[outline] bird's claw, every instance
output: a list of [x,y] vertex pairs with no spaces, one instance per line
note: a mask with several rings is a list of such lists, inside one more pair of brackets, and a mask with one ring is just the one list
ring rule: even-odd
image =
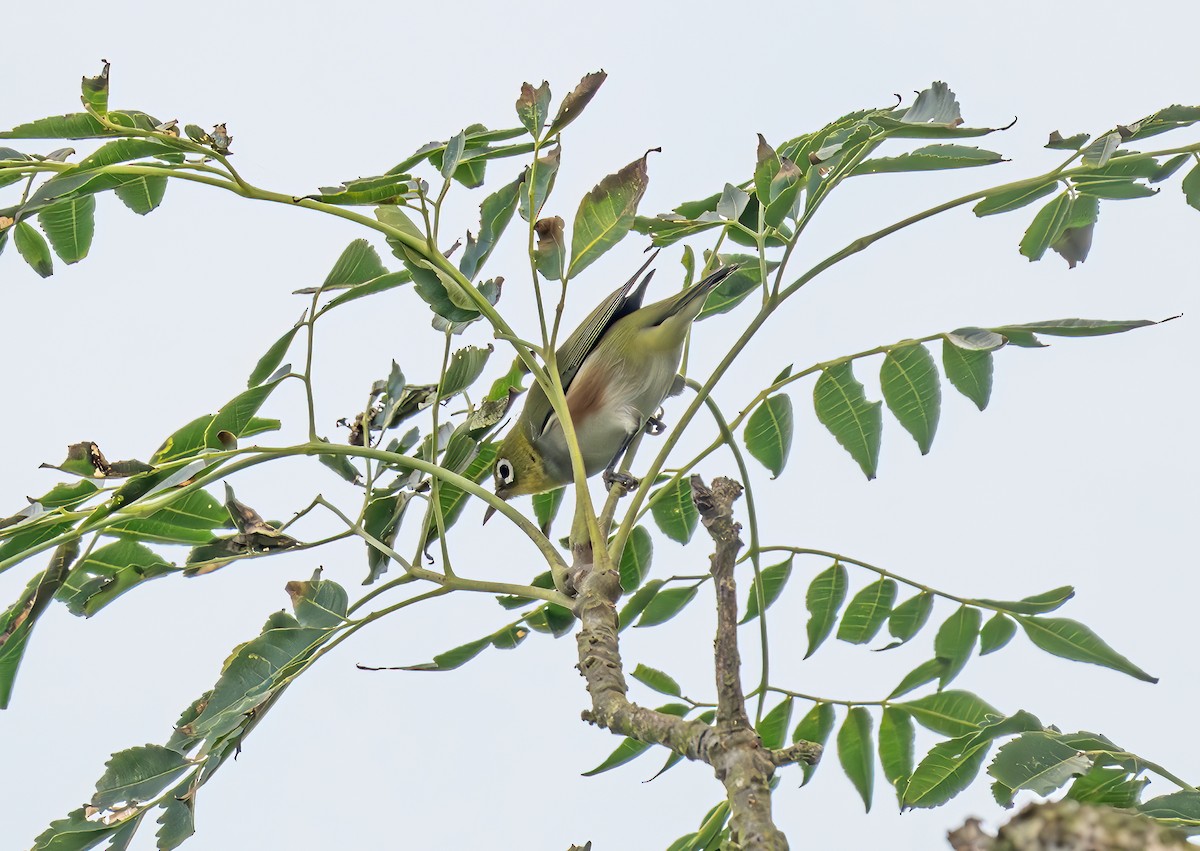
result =
[[635,490],[640,484],[640,480],[630,474],[611,470],[605,470],[602,477],[608,491],[612,489],[614,485],[618,485],[627,492]]
[[652,436],[657,436],[663,433],[666,429],[666,425],[663,418],[664,414],[663,409],[660,408],[656,414],[648,418],[645,425],[645,434]]

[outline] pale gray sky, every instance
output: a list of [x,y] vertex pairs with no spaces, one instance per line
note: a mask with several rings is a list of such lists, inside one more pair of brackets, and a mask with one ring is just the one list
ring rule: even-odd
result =
[[[420,145],[477,121],[508,127],[520,82],[547,79],[560,97],[586,72],[604,67],[610,79],[568,136],[550,213],[569,215],[598,178],[657,145],[644,212],[708,194],[749,173],[757,131],[776,142],[944,78],[958,94],[968,124],[1016,126],[978,142],[1015,162],[954,174],[856,179],[835,195],[794,260],[796,273],[854,237],[949,197],[1044,170],[1061,156],[1041,149],[1048,132],[1100,131],[1174,102],[1197,103],[1193,38],[1200,15],[1188,2],[1090,5],[861,2],[852,6],[608,3],[585,11],[554,4],[263,3],[201,9],[67,2],[48,12],[28,3],[5,10],[8,84],[0,101],[0,126],[77,109],[78,77],[113,61],[113,104],[204,125],[228,122],[239,168],[257,185],[294,193],[385,170]],[[879,479],[869,483],[811,414],[811,384],[796,385],[797,432],[788,469],[777,483],[759,478],[765,541],[838,550],[961,595],[1018,597],[1073,583],[1080,593],[1060,614],[1082,620],[1162,681],[1158,686],[1044,656],[1019,636],[1006,651],[970,663],[957,682],[1008,711],[1025,708],[1058,727],[1095,730],[1191,779],[1200,776],[1191,709],[1200,695],[1193,644],[1198,453],[1194,449],[1194,245],[1200,214],[1184,205],[1176,180],[1157,199],[1104,203],[1090,260],[1072,272],[1056,257],[1031,265],[1015,249],[1033,210],[978,221],[965,209],[907,231],[825,274],[774,319],[716,393],[731,413],[780,370],[939,330],[1067,317],[1185,319],[1128,335],[998,352],[993,403],[984,415],[947,387],[941,427],[929,457],[888,417]],[[661,848],[693,827],[723,792],[704,765],[681,765],[649,785],[659,754],[592,779],[582,778],[618,741],[578,721],[587,698],[574,666],[575,642],[538,637],[449,674],[363,674],[353,665],[416,663],[507,622],[491,598],[454,596],[366,629],[301,679],[248,740],[243,756],[200,791],[192,849],[463,848]],[[61,459],[67,443],[95,439],[110,458],[147,457],[174,428],[234,396],[257,357],[303,310],[292,289],[318,283],[357,229],[309,212],[244,202],[205,188],[172,185],[161,209],[144,220],[102,197],[92,256],[42,282],[9,250],[0,261],[0,356],[5,362],[1,515],[59,480],[36,465]],[[54,606],[35,632],[0,732],[7,767],[0,847],[25,847],[49,823],[88,798],[110,752],[165,739],[180,710],[214,681],[224,656],[287,602],[282,586],[319,565],[354,593],[366,570],[360,546],[237,565],[202,579],[152,582],[86,622]],[[899,815],[881,778],[869,817],[832,755],[807,788],[787,769],[775,805],[795,848],[933,847],[969,813],[998,818],[984,779],[945,808]],[[395,358],[410,377],[433,376],[440,347],[423,304],[407,288],[334,314],[319,337],[318,406],[328,433]],[[833,641],[802,664],[805,582],[827,563],[801,561],[773,616],[775,682],[830,697],[878,699],[929,653],[933,633],[885,655]],[[704,600],[664,627],[625,633],[625,660],[668,669],[694,698],[711,694],[711,606]],[[286,517],[319,491],[348,498],[351,492],[315,462],[298,462],[234,480],[240,497],[271,517]],[[541,570],[534,551],[496,521],[479,533],[473,507],[454,549],[463,573],[517,582]],[[634,268],[644,243],[632,237],[575,282],[574,319]],[[687,549],[657,538],[654,575],[702,571],[708,550],[700,535]],[[739,314],[700,326],[696,361],[712,364]],[[302,396],[286,387],[263,412],[301,427]],[[514,284],[500,305],[522,328],[531,329],[529,295]],[[491,266],[523,282],[519,240],[510,240]],[[25,568],[0,576],[0,601],[14,599],[30,575]],[[678,284],[678,248],[663,252],[659,288]],[[456,225],[475,227],[478,196],[460,192]],[[711,459],[705,477],[735,472],[731,460]],[[492,165],[490,180],[512,179],[517,163]],[[704,423],[679,454],[710,439]],[[752,671],[758,654],[748,633],[743,652]],[[150,823],[132,847],[154,847]],[[480,325],[463,342],[487,342]]]

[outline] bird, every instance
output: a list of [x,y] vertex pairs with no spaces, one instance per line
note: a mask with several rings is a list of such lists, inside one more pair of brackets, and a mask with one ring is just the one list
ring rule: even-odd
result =
[[[642,429],[656,433],[663,427],[656,413],[665,399],[680,387],[677,374],[688,329],[701,311],[709,294],[738,267],[732,265],[723,267],[682,292],[643,307],[643,299],[655,271],[647,271],[657,252],[623,285],[596,307],[555,353],[558,370],[588,478],[604,470],[604,483],[636,487],[639,481],[614,469],[631,442]],[[499,445],[492,469],[496,495],[503,499],[548,491],[571,482],[574,477],[564,432],[541,385],[534,383],[521,413]]]

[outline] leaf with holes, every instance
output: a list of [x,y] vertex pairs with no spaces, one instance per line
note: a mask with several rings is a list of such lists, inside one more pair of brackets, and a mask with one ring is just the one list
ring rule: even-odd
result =
[[855,379],[850,363],[846,362],[825,369],[816,383],[814,390],[814,405],[818,419],[851,455],[869,479],[874,479],[877,470],[882,429],[881,402],[868,402],[862,384]]
[[1057,790],[1073,777],[1087,772],[1091,766],[1091,760],[1074,748],[1061,742],[1053,735],[1043,732],[1028,732],[1002,746],[988,768],[988,773],[1011,790],[1027,789],[1039,795],[1047,795]]

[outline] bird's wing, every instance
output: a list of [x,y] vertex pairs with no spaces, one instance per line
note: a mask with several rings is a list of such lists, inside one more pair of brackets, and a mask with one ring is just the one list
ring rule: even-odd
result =
[[[566,340],[556,353],[556,359],[563,388],[568,389],[587,356],[594,350],[604,334],[616,320],[639,308],[653,272],[648,274],[637,288],[633,289],[639,278],[657,257],[656,250],[637,272],[625,283],[594,309],[583,322]],[[531,389],[526,405],[526,420],[531,430],[530,438],[535,439],[543,434],[550,421],[552,409],[548,399],[536,384]]]

